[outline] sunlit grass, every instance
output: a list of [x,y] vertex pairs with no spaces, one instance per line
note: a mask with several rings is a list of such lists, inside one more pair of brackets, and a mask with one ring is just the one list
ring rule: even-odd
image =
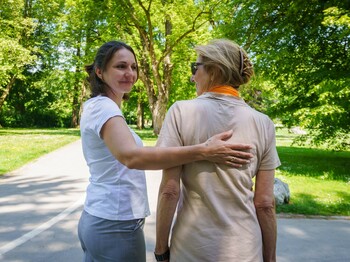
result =
[[[276,176],[288,184],[291,193],[290,204],[277,207],[277,213],[283,213],[313,215],[322,215],[326,216],[335,215],[350,216],[350,151],[337,152],[321,149],[295,146],[291,146],[293,139],[296,135],[291,133],[286,129],[278,129],[276,133],[277,144],[277,148],[282,164],[276,171]],[[76,140],[80,138],[80,133],[78,129],[6,129],[2,128],[0,131],[0,176],[18,168],[31,161],[41,156]],[[156,142],[156,137],[151,129],[140,130],[134,129],[140,136],[146,146],[153,146]]]
[[276,211],[279,213],[302,214],[307,215],[337,215],[350,216],[350,151],[338,152],[322,149],[295,146],[291,146],[295,134],[289,133],[287,129],[278,129],[276,134],[277,144],[277,148],[282,164],[276,171],[276,177],[288,184],[291,194],[290,203],[286,205],[278,206]]
[[157,140],[157,136],[154,134],[153,129],[149,128],[141,130],[137,129],[136,130],[136,126],[132,126],[133,130],[140,136],[143,142],[144,146],[153,146],[155,145]]
[[72,142],[78,140],[80,137],[80,133],[78,129],[14,129],[0,128],[0,176],[16,169],[36,159],[41,156]]
[[349,183],[335,180],[324,180],[314,177],[290,175],[288,172],[278,171],[276,176],[289,185],[291,196],[290,203],[286,205],[277,206],[278,213],[285,213],[311,215],[337,215],[350,216],[350,195],[349,191],[350,187]]

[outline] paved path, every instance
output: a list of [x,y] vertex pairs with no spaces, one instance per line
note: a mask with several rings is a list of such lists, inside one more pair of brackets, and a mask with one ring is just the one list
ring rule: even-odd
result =
[[[82,257],[76,230],[81,210],[88,178],[88,171],[82,155],[80,140],[51,153],[37,160],[10,174],[0,178],[0,261],[9,262],[71,262],[81,261]],[[302,219],[278,218],[278,262],[316,261],[321,262],[350,262],[350,220],[346,219]],[[154,262],[153,253],[155,238],[155,217],[157,194],[161,176],[159,171],[146,171],[149,200],[152,214],[146,221],[145,231],[147,250],[147,262]]]

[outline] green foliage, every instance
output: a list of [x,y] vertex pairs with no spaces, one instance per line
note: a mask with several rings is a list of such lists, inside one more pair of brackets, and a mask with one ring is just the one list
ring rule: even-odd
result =
[[251,82],[245,85],[240,87],[240,94],[245,101],[252,107],[257,110],[266,114],[270,114],[269,110],[271,106],[275,103],[276,97],[276,90],[274,85],[272,82],[265,79],[258,73],[251,81]]
[[[116,14],[116,27],[118,32],[125,41],[135,48],[139,60],[140,76],[140,80],[144,85],[147,93],[148,103],[152,113],[153,126],[156,133],[159,132],[162,123],[165,116],[167,106],[174,101],[174,96],[181,96],[181,92],[188,83],[188,77],[184,77],[179,74],[183,74],[182,67],[176,63],[179,58],[183,64],[191,55],[192,49],[197,40],[206,39],[210,34],[207,30],[211,13],[210,6],[207,2],[187,1],[183,9],[184,1],[180,0],[174,1],[161,1],[157,0],[152,2],[142,1],[122,1],[114,6],[113,14]],[[185,75],[189,75],[187,67]]]
[[[268,84],[275,89],[272,99],[265,104],[266,112],[273,117],[278,118],[284,124],[289,127],[297,125],[310,130],[307,136],[298,141],[309,141],[317,145],[327,143],[335,148],[349,148],[350,144],[349,138],[350,124],[349,108],[350,78],[349,72],[350,60],[349,44],[350,38],[350,14],[349,1],[300,1],[287,2],[283,0],[273,1],[259,0],[261,1],[231,1],[223,23],[218,25],[223,35],[236,40],[246,47],[253,57],[257,71]],[[266,92],[266,86],[260,88],[261,93]]]
[[142,115],[142,120],[141,126],[135,127],[141,129],[142,129],[146,126],[152,126],[152,117],[150,108],[145,90],[143,85],[138,81],[133,88],[133,90],[129,94],[129,98],[123,102],[122,108],[123,114],[128,124],[133,125],[137,125],[138,115]]
[[27,76],[27,81],[17,81],[13,88],[13,92],[11,92],[7,101],[2,110],[3,112],[0,116],[0,124],[5,127],[66,127],[70,125],[71,113],[70,106],[72,99],[71,88],[70,90],[73,72],[63,72],[58,70],[52,72],[41,79],[39,72]]
[[282,123],[289,127],[298,125],[309,131],[307,134],[298,138],[297,143],[308,142],[318,146],[323,145],[327,145],[331,148],[335,149],[350,148],[350,142],[349,132],[350,128],[350,105],[348,102],[350,99],[350,78],[341,80],[325,80],[316,85],[308,87],[305,94],[295,95],[291,94],[290,90],[294,90],[294,94],[300,89],[300,86],[289,86],[283,90],[279,90],[278,95],[275,96],[277,102],[270,107],[271,114],[280,117]]
[[165,109],[176,101],[195,97],[195,87],[190,81],[189,63],[197,58],[193,48],[197,44],[205,44],[209,39],[223,37],[233,39],[249,52],[255,65],[256,76],[249,85],[241,87],[241,94],[248,103],[258,110],[268,114],[277,121],[289,127],[297,125],[308,131],[307,135],[299,137],[296,142],[307,142],[319,146],[323,144],[336,149],[349,148],[350,110],[348,101],[350,97],[349,78],[350,59],[349,55],[350,11],[349,1],[315,1],[256,0],[202,1],[146,1],[124,0],[120,1],[62,0],[32,1],[2,0],[0,11],[0,124],[4,126],[70,126],[73,115],[77,116],[81,102],[87,98],[84,65],[92,63],[97,48],[104,42],[116,39],[125,41],[135,48],[141,69],[140,79],[128,102],[124,104],[124,112],[130,123],[136,123],[142,113],[146,122],[165,113]]
[[27,36],[31,34],[34,30],[36,25],[34,20],[23,16],[23,1],[12,1],[5,0],[1,1],[0,22],[0,95],[3,93],[6,87],[11,81],[12,77],[24,79],[24,77],[22,73],[26,66],[34,62],[35,56],[32,52],[34,51],[33,47],[26,45],[25,41]]

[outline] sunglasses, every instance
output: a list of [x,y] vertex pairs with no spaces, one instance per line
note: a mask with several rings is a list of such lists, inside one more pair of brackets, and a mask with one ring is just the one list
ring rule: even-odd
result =
[[192,62],[191,65],[191,71],[192,75],[195,75],[197,70],[198,70],[198,66],[203,65],[203,63]]

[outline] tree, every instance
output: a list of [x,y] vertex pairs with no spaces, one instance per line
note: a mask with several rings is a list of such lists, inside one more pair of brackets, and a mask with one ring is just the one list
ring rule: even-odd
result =
[[[116,24],[117,31],[123,33],[122,35],[138,52],[140,68],[140,79],[144,84],[148,97],[149,104],[151,109],[154,132],[158,134],[162,125],[167,109],[172,82],[173,72],[174,66],[173,59],[177,50],[185,40],[194,37],[198,37],[198,30],[203,27],[207,30],[208,23],[212,10],[208,4],[202,3],[184,1],[180,0],[176,1],[157,0],[153,1],[129,0],[123,0],[115,6],[116,11],[113,13],[118,14]],[[192,46],[186,46],[187,56],[189,51]]]
[[[67,126],[67,114],[66,109],[68,108],[66,104],[67,98],[71,92],[67,92],[67,79],[64,79],[62,71],[60,71],[60,51],[57,45],[56,28],[58,23],[57,18],[64,5],[64,0],[53,0],[39,1],[28,0],[15,3],[8,4],[10,10],[18,8],[20,14],[33,24],[29,29],[24,27],[24,33],[19,43],[27,49],[33,60],[28,59],[25,55],[17,54],[18,58],[25,60],[25,65],[22,69],[20,77],[17,77],[13,83],[12,88],[7,97],[6,105],[3,109],[2,119],[7,125],[16,126]],[[9,60],[7,60],[15,65],[17,63]]]
[[[282,123],[289,127],[296,125],[303,127],[310,132],[301,139],[311,139],[311,143],[320,144],[328,143],[335,147],[349,147],[350,115],[350,107],[349,103],[350,93],[349,85],[350,81],[349,69],[350,63],[350,54],[349,50],[350,38],[350,1],[312,1],[272,1],[261,0],[259,1],[229,1],[231,14],[227,20],[220,24],[220,28],[225,36],[233,39],[237,39],[247,47],[254,58],[257,70],[260,76],[269,81],[271,87],[275,89],[273,101],[268,107],[267,111],[270,115],[280,119]],[[240,28],[240,30],[232,30],[232,28]]]
[[17,79],[24,79],[24,72],[27,66],[32,64],[36,58],[31,47],[26,44],[26,40],[30,34],[34,31],[36,24],[31,18],[27,16],[28,6],[25,6],[23,1],[13,1],[1,0],[0,23],[1,24],[0,31],[0,110],[1,110],[14,84]]
[[68,79],[71,79],[70,86],[70,96],[71,120],[70,127],[77,127],[79,123],[82,102],[86,94],[85,82],[84,80],[85,76],[83,67],[86,62],[95,48],[95,40],[99,41],[101,36],[99,30],[101,26],[97,26],[101,23],[103,28],[103,17],[102,17],[105,6],[104,1],[85,1],[79,0],[77,1],[65,0],[64,11],[60,15],[57,27],[57,47],[62,51],[60,55],[60,60],[64,62],[64,66],[61,64],[61,70],[63,70]]

